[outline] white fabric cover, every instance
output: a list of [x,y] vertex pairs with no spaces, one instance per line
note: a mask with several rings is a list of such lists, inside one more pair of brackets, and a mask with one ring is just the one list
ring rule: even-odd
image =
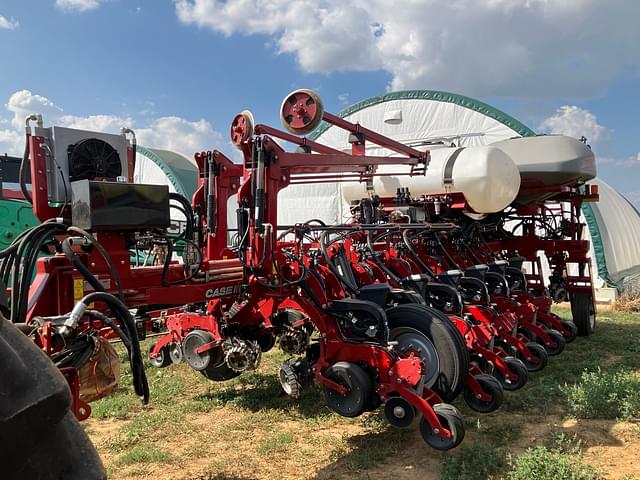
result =
[[606,262],[607,269],[612,280],[617,283],[622,281],[624,277],[640,272],[640,216],[634,207],[621,195],[600,178],[590,183],[599,185],[600,202],[591,204],[594,217],[597,223]]

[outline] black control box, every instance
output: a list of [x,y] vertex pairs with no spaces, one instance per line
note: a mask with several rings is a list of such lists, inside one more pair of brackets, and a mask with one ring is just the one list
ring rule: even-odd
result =
[[154,228],[165,229],[169,227],[170,223],[169,190],[167,185],[152,185],[83,180],[71,182],[72,192],[72,222],[74,226],[90,231],[144,230]]

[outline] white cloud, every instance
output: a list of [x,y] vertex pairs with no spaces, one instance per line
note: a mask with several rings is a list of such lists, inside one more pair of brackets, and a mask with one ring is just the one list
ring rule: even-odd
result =
[[28,90],[21,90],[12,94],[5,106],[7,110],[13,114],[12,125],[17,129],[23,129],[25,122],[25,118],[30,115],[36,113],[40,113],[46,118],[58,118],[62,113],[62,109],[56,105],[49,99],[40,95],[34,94]]
[[1,15],[0,16],[0,29],[14,30],[14,29],[18,28],[19,24],[19,22],[13,18],[9,19]]
[[25,136],[12,129],[0,129],[0,155],[4,155],[6,153],[15,156],[20,156],[24,150]]
[[55,5],[58,8],[64,11],[69,11],[84,12],[94,10],[98,8],[100,4],[103,0],[56,0]]
[[150,126],[136,129],[139,144],[147,146],[175,151],[191,159],[195,152],[216,148],[220,149],[223,145],[222,136],[219,132],[215,131],[210,123],[204,119],[192,122],[179,117],[171,116],[167,117],[161,117],[151,122]]
[[[416,0],[398,3],[385,0],[298,0],[176,0],[176,14],[182,23],[195,25],[228,35],[234,34],[265,35],[278,53],[293,53],[303,70],[314,73],[341,70],[387,70],[391,75],[390,89],[429,88],[460,91],[470,95],[534,97],[552,94],[556,96],[585,97],[601,91],[613,80],[640,64],[640,30],[636,27],[640,14],[640,2],[609,0],[603,9],[601,0]],[[602,28],[613,24],[616,28]]]
[[595,144],[607,138],[610,134],[610,130],[599,124],[595,115],[591,112],[576,106],[565,105],[558,108],[553,116],[547,118],[540,124],[539,129],[545,132],[552,133],[561,134],[577,138],[585,136],[591,144]]
[[102,114],[86,116],[66,114],[62,108],[46,97],[35,94],[27,90],[22,90],[12,94],[5,106],[12,115],[10,120],[0,118],[0,154],[8,153],[15,155],[21,154],[24,148],[24,121],[27,116],[34,113],[42,113],[45,126],[54,125],[93,131],[117,133],[125,126],[132,128],[136,131],[138,143],[145,146],[172,150],[191,158],[194,152],[214,148],[226,148],[221,136],[206,119],[192,121],[173,116],[150,119],[144,124],[138,125],[135,119],[129,116],[107,115]]

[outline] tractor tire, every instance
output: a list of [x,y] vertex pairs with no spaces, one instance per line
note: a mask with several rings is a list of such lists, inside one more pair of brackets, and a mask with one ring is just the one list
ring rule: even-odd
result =
[[0,470],[3,480],[12,480],[36,478],[43,480],[106,480],[106,472],[97,453],[88,436],[70,410],[72,400],[67,381],[46,355],[26,336],[0,314],[0,365],[4,366],[0,378],[0,410]]

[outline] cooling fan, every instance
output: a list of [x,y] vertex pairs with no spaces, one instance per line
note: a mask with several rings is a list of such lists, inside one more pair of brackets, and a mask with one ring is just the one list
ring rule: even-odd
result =
[[98,178],[114,179],[122,175],[122,165],[120,156],[115,148],[105,141],[97,138],[87,138],[67,147],[69,174],[69,179],[73,181],[86,179],[91,180]]

